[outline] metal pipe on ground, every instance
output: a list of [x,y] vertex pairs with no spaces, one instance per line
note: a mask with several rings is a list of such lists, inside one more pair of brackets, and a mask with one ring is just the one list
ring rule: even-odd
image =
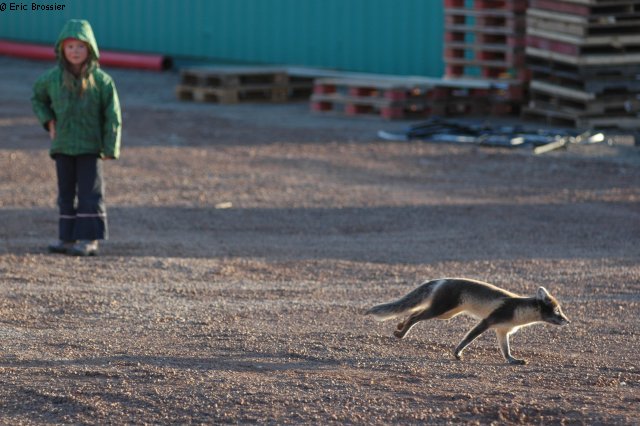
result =
[[[170,57],[161,55],[107,51],[100,51],[100,64],[104,66],[160,71],[168,69],[172,67],[172,61]],[[46,46],[28,43],[22,43],[3,40],[0,40],[0,55],[5,55],[27,59],[44,60],[56,60],[55,50],[50,46]]]

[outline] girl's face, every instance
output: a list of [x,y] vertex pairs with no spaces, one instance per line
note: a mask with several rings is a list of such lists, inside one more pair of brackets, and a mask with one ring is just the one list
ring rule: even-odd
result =
[[81,66],[87,59],[89,54],[89,50],[87,44],[80,40],[71,38],[64,40],[63,45],[63,52],[66,59],[69,63],[76,67]]

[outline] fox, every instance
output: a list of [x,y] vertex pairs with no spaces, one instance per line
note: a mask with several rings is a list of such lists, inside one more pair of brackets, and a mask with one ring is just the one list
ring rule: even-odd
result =
[[467,278],[443,278],[424,282],[412,291],[395,301],[374,306],[366,311],[366,315],[372,315],[376,320],[381,321],[407,316],[398,326],[393,335],[402,340],[418,322],[430,319],[447,320],[464,313],[481,321],[468,332],[454,350],[453,355],[458,360],[462,360],[462,351],[486,330],[495,329],[499,348],[504,358],[509,364],[520,365],[527,364],[526,360],[513,357],[510,349],[509,336],[520,328],[540,322],[563,326],[571,323],[563,312],[559,302],[543,287],[539,287],[534,297],[521,296],[486,282]]

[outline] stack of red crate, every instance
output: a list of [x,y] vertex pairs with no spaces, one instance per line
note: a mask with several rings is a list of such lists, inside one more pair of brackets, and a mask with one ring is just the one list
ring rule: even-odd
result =
[[463,110],[467,109],[466,104],[472,104],[474,109],[485,107],[487,112],[498,115],[516,113],[525,98],[525,89],[528,76],[525,66],[526,12],[529,0],[445,0],[445,78],[455,80],[483,79],[494,82],[495,89],[486,94],[481,92],[477,97],[472,92],[467,96],[456,97],[452,95],[452,102],[459,104],[458,109]]

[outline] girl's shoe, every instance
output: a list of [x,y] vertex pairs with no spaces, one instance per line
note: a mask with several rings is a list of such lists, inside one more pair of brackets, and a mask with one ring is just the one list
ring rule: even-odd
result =
[[66,253],[76,256],[96,256],[98,253],[98,240],[80,240]]
[[76,243],[76,241],[66,241],[60,240],[55,243],[50,244],[48,247],[48,251],[51,253],[67,254],[73,248]]

